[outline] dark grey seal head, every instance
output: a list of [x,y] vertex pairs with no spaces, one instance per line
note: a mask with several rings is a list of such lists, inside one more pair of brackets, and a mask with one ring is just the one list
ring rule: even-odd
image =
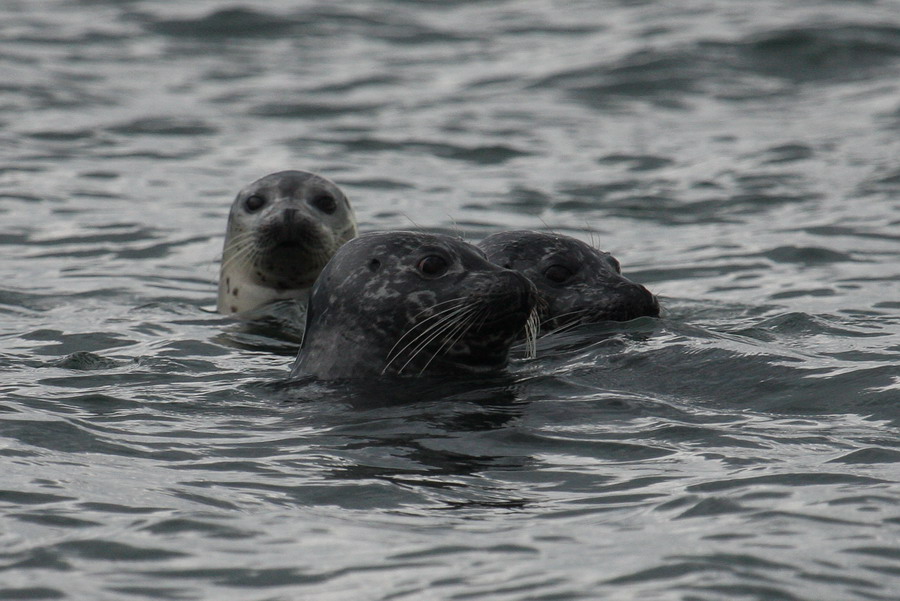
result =
[[333,182],[321,176],[303,171],[281,171],[258,179],[240,191],[233,202],[229,216],[220,272],[217,309],[219,313],[230,314],[250,310],[279,299],[305,299],[315,279],[338,248],[357,233],[355,218],[347,197]]
[[622,276],[618,261],[611,255],[572,237],[553,233],[522,230],[502,232],[488,236],[478,244],[490,260],[498,265],[519,271],[535,284],[539,294],[538,309],[541,319],[541,335],[582,324],[604,321],[626,321],[643,316],[659,316],[658,299],[644,287]]
[[506,367],[511,345],[517,340],[533,310],[536,299],[534,287],[522,274],[491,264],[477,247],[445,235],[398,231],[365,234],[345,244],[330,261],[314,285],[308,306],[305,337],[290,376],[311,376],[327,380],[392,375],[448,375],[490,372]]

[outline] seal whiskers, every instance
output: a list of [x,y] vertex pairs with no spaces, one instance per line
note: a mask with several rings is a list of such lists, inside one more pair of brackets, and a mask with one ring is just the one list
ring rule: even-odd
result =
[[458,318],[455,326],[451,325],[444,341],[437,351],[435,351],[422,368],[419,373],[421,375],[433,361],[436,358],[447,352],[467,334],[478,318],[478,310],[473,310],[467,314],[463,314]]
[[525,347],[526,351],[525,356],[529,359],[534,359],[537,355],[537,340],[540,330],[541,317],[537,305],[530,313],[525,325]]
[[545,331],[545,335],[554,334],[558,334],[572,329],[585,322],[580,318],[590,313],[590,309],[581,309],[558,315],[546,320],[542,323],[554,323],[558,325]]
[[[411,326],[397,341],[388,354],[386,363],[382,373],[386,372],[394,361],[412,345],[416,344],[406,362],[399,368],[398,373],[402,372],[414,358],[449,327],[460,320],[468,312],[475,308],[466,305],[467,298],[455,299],[456,305],[429,316]],[[405,345],[398,349],[397,348],[409,335],[418,334],[409,340]],[[425,326],[424,330],[417,333],[420,326]]]
[[253,264],[254,254],[260,253],[256,247],[254,232],[244,232],[234,237],[231,241],[228,258],[224,258],[221,267],[221,271],[227,271],[233,268],[236,264],[247,263]]

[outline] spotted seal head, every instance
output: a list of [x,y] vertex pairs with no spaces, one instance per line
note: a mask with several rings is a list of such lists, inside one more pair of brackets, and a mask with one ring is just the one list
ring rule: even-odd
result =
[[353,211],[344,193],[329,179],[304,171],[281,171],[258,179],[240,191],[233,202],[229,216],[220,272],[217,311],[224,314],[243,312],[279,299],[306,298],[313,283],[329,259],[342,244],[356,236],[357,230]]
[[402,231],[369,233],[348,242],[336,253],[314,285],[308,305],[305,337],[290,376],[310,376],[329,380],[391,375],[446,375],[489,372],[502,369],[507,363],[511,345],[516,341],[533,312],[536,296],[534,287],[522,274],[490,263],[479,249],[458,239],[444,235]]
[[618,261],[608,253],[600,251],[577,239],[559,234],[523,230],[502,232],[488,236],[478,244],[491,261],[501,266],[519,271],[535,284],[539,294],[538,309],[541,316],[541,335],[582,324],[604,321],[626,321],[643,316],[659,316],[658,299],[643,286],[623,277]]

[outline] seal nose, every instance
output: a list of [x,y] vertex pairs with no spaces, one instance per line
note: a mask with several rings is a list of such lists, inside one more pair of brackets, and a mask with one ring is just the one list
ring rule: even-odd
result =
[[491,332],[492,334],[514,336],[523,328],[537,301],[537,290],[529,279],[516,271],[500,268],[484,273],[478,290],[473,292],[472,298],[477,300],[483,312],[474,330],[480,332]]
[[508,308],[511,310],[516,310],[520,307],[524,310],[530,312],[536,303],[538,294],[535,285],[524,275],[520,272],[510,269],[502,268],[498,276],[501,285],[497,287],[502,287],[510,290],[515,299],[510,304]]
[[290,225],[296,222],[297,218],[297,210],[293,208],[288,208],[283,210],[282,216],[283,220],[286,225]]
[[630,301],[628,305],[630,308],[628,319],[633,319],[644,316],[659,317],[659,304],[657,298],[645,287],[639,284],[631,283],[628,293]]

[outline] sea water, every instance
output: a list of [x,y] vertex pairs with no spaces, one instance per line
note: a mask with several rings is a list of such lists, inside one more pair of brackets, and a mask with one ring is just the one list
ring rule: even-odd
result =
[[[323,1],[3,0],[0,9],[0,591],[2,599],[287,601],[321,600],[897,600],[900,595],[900,7],[895,0],[702,1],[620,0]],[[247,323],[212,313],[227,212],[236,191],[258,177],[283,169],[314,170],[336,181],[352,200],[362,230],[409,229],[454,233],[472,241],[507,228],[549,229],[580,238],[618,257],[626,275],[661,296],[662,317],[589,327],[540,342],[536,360],[515,355],[507,376],[461,382],[411,382],[406,390],[284,385],[303,329],[286,313]]]

